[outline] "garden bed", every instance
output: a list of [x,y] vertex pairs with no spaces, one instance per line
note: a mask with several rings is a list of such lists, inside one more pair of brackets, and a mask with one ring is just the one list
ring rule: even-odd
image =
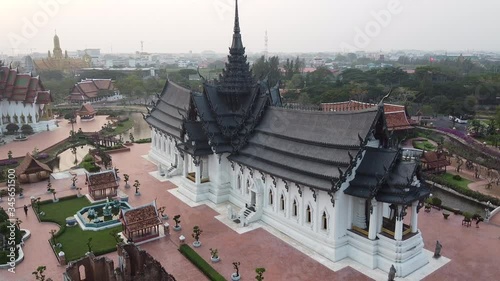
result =
[[88,239],[92,238],[91,246],[93,251],[96,256],[115,251],[117,242],[114,235],[110,234],[121,231],[121,226],[116,227],[100,231],[84,231],[79,227],[66,227],[66,218],[75,215],[77,211],[87,206],[92,205],[86,197],[80,197],[70,196],[72,197],[60,198],[60,202],[54,203],[50,200],[44,201],[40,203],[40,211],[44,211],[45,215],[39,217],[41,222],[52,222],[57,223],[60,227],[59,231],[54,235],[57,243],[62,243],[62,249],[56,248],[55,252],[64,251],[67,261],[71,261],[83,257],[88,250],[87,243]]

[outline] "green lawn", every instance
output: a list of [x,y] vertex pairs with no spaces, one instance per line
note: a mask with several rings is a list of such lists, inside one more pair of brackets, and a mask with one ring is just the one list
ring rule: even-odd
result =
[[134,123],[135,122],[131,119],[129,119],[129,120],[117,123],[120,125],[118,125],[111,131],[105,131],[103,134],[106,136],[114,136],[119,135],[129,130],[133,127]]
[[440,178],[448,183],[452,184],[457,185],[463,188],[468,188],[468,184],[472,182],[472,181],[462,177],[460,180],[457,180],[453,178],[454,175],[452,174],[447,173],[439,175]]
[[427,140],[421,141],[414,140],[412,144],[413,144],[413,147],[419,149],[429,151],[434,151],[436,148],[436,146],[431,143]]
[[120,226],[100,231],[83,231],[79,226],[71,227],[65,227],[65,219],[70,216],[73,216],[76,212],[84,207],[91,205],[85,196],[80,198],[73,198],[66,200],[62,200],[56,203],[52,203],[42,204],[39,210],[45,212],[45,215],[41,217],[41,221],[48,221],[55,222],[62,226],[58,234],[56,234],[56,243],[61,243],[63,246],[61,250],[65,252],[67,261],[75,260],[85,255],[88,250],[87,243],[89,238],[92,238],[91,246],[94,254],[98,255],[110,252],[116,250],[116,239],[109,233],[122,231]]

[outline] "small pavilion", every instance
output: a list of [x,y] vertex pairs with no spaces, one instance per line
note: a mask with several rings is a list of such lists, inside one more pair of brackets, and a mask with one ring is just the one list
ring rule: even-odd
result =
[[441,151],[427,151],[423,153],[421,160],[422,169],[429,172],[433,173],[437,173],[446,172],[446,167],[452,163],[447,159],[447,158],[445,154]]
[[89,195],[95,200],[99,200],[107,198],[116,196],[118,187],[117,178],[115,170],[111,169],[113,170],[108,170],[100,172],[92,173],[86,173],[86,183],[88,186]]
[[81,117],[79,118],[83,121],[89,121],[94,120],[95,116],[95,115],[97,112],[90,103],[84,103],[81,108],[77,111],[77,115]]
[[16,176],[20,183],[27,183],[36,182],[47,179],[50,175],[52,173],[52,169],[47,165],[33,158],[31,154],[27,153],[24,159],[21,163],[15,170]]
[[155,200],[151,203],[131,209],[121,209],[120,218],[122,225],[123,234],[126,238],[135,242],[152,238],[160,236],[159,227],[162,223],[158,212]]

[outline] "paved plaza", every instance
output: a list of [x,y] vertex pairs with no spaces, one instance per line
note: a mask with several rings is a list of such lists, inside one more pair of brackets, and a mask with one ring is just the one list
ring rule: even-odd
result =
[[[356,264],[349,266],[349,261],[334,263],[307,249],[303,249],[298,242],[290,239],[285,235],[263,226],[247,231],[235,231],[224,219],[213,204],[203,204],[192,207],[176,195],[176,185],[169,181],[160,181],[151,175],[156,171],[156,166],[144,157],[149,152],[150,144],[133,144],[131,151],[112,155],[114,164],[120,169],[120,175],[129,174],[132,182],[137,178],[141,183],[141,196],[134,196],[134,188],[124,189],[124,181],[120,181],[120,191],[129,195],[129,201],[132,206],[142,205],[157,199],[157,206],[166,206],[166,213],[170,218],[167,222],[173,224],[172,217],[177,214],[181,215],[182,232],[171,231],[171,236],[139,246],[147,251],[164,266],[167,271],[175,276],[177,280],[207,280],[207,278],[178,252],[178,237],[182,234],[187,237],[187,243],[193,243],[191,235],[193,226],[198,225],[204,230],[201,236],[202,247],[195,250],[209,262],[210,256],[210,248],[218,248],[221,261],[212,266],[224,276],[228,278],[233,271],[232,261],[241,261],[242,280],[254,280],[256,267],[266,267],[265,280],[372,280],[387,280],[387,275],[379,270],[372,271]],[[444,220],[441,212],[433,209],[430,213],[421,212],[419,216],[419,227],[422,231],[426,249],[432,252],[437,239],[443,246],[441,254],[450,261],[433,273],[427,276],[424,280],[495,280],[500,274],[500,269],[495,262],[500,256],[500,217],[496,217],[489,223],[480,223],[477,229],[474,224],[469,228],[461,225],[462,216],[451,215],[448,220]],[[18,210],[17,214],[22,221],[21,228],[29,229],[33,234],[23,248],[25,252],[25,260],[17,266],[15,276],[5,270],[0,271],[0,280],[33,280],[32,272],[40,265],[47,265],[47,276],[60,281],[65,268],[57,265],[57,261],[47,241],[50,237],[49,230],[59,228],[53,223],[38,223],[32,209],[26,217],[22,210],[23,204],[29,204],[30,196],[40,196],[42,200],[52,198],[51,194],[46,194],[46,181],[24,186],[25,197],[16,201]],[[77,192],[70,189],[71,179],[60,175],[57,180],[52,181],[58,197],[69,196]],[[77,184],[86,193],[83,175],[80,175]],[[116,252],[105,255],[115,260],[115,268],[118,264]],[[6,208],[6,199],[0,205]],[[417,280],[415,276],[405,280]],[[73,241],[78,244],[86,241]]]

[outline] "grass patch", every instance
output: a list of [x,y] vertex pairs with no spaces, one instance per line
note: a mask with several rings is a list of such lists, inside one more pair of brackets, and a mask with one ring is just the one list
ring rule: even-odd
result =
[[100,231],[83,231],[79,226],[71,227],[66,227],[66,218],[73,215],[82,208],[91,205],[86,197],[77,198],[73,197],[68,199],[62,198],[56,203],[46,202],[42,202],[39,207],[41,211],[45,212],[45,215],[40,217],[41,222],[53,222],[61,225],[60,229],[55,235],[56,239],[56,243],[61,243],[63,246],[61,250],[65,252],[67,261],[71,261],[83,257],[88,250],[87,243],[88,239],[92,238],[91,246],[93,251],[96,256],[115,251],[117,242],[114,236],[110,235],[111,232],[121,232],[121,226],[107,229]]
[[414,148],[415,148],[427,151],[434,151],[436,150],[436,146],[431,143],[427,140],[422,141],[416,140],[415,139],[412,143]]
[[114,130],[108,131],[102,131],[105,137],[106,136],[112,136],[119,135],[129,130],[133,127],[134,123],[135,122],[131,119],[127,119],[129,120],[118,122],[115,128],[112,129]]
[[179,251],[198,268],[211,280],[214,281],[225,281],[226,279],[219,273],[209,264],[200,256],[199,256],[197,252],[193,250],[190,246],[186,244],[182,244],[179,248]]
[[449,185],[454,185],[458,186],[462,188],[468,188],[468,184],[473,182],[470,180],[466,179],[462,177],[461,179],[456,179],[453,174],[447,173],[442,174],[437,176],[439,177]]

